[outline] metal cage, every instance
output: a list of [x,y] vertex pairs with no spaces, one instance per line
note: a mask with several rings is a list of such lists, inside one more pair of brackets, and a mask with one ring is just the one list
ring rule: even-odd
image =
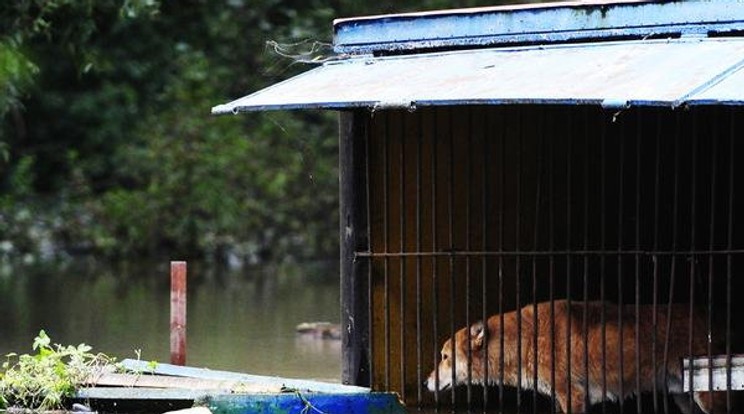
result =
[[[361,161],[342,171],[358,178],[346,189],[357,195],[354,209],[345,213],[364,229],[364,244],[348,247],[357,287],[346,293],[357,297],[359,306],[350,313],[367,316],[366,336],[357,344],[369,357],[369,381],[374,389],[398,391],[406,403],[421,406],[538,410],[556,406],[556,377],[569,378],[589,367],[583,361],[598,357],[604,371],[599,380],[602,401],[614,399],[612,393],[641,394],[650,390],[641,386],[642,356],[651,352],[654,366],[670,365],[669,354],[708,358],[731,354],[741,342],[734,317],[742,311],[730,294],[744,287],[734,275],[742,271],[744,233],[739,215],[744,199],[736,190],[744,172],[736,163],[744,148],[736,138],[742,136],[742,111],[737,108],[700,108],[684,111],[642,108],[613,113],[595,107],[533,106],[494,107],[474,106],[370,114],[360,111],[345,116],[355,134],[343,140],[355,143]],[[525,337],[520,323],[538,325],[536,312],[532,320],[517,318],[517,348],[540,348],[528,353],[534,361],[518,361],[516,384],[504,388],[503,367],[486,374],[469,372],[461,386],[431,393],[422,383],[439,361],[442,342],[473,322],[542,302],[551,309],[565,301],[578,310],[571,323],[549,320],[547,332],[530,329]],[[610,352],[604,331],[599,346],[581,343],[577,362],[575,349],[556,356],[556,336],[587,333],[587,321],[598,318],[600,324],[619,327],[622,352]],[[659,379],[648,398],[618,402],[628,412],[663,412],[669,387]],[[536,388],[538,370],[528,369],[540,359],[547,370],[548,393],[518,392]],[[662,325],[674,318],[685,318],[686,333],[674,333]],[[608,377],[620,374],[627,365],[636,376],[608,386]],[[650,329],[639,308],[654,307]],[[579,388],[589,389],[589,375],[580,372]],[[651,349],[639,345],[651,335]],[[626,305],[626,315],[617,312],[617,304]],[[486,377],[494,386],[477,386]],[[602,307],[588,306],[590,301],[601,301]],[[611,353],[620,361],[608,361]]]
[[743,169],[738,162],[744,152],[744,17],[744,5],[736,0],[715,0],[661,3],[601,1],[530,6],[496,7],[342,19],[334,22],[334,50],[337,54],[315,69],[259,92],[213,108],[215,114],[274,109],[331,109],[340,111],[341,271],[343,342],[343,382],[398,392],[409,406],[478,411],[556,412],[694,412],[696,405],[714,412],[738,412],[738,391],[744,389],[741,350],[744,338],[737,326],[742,304],[737,299],[744,264]]

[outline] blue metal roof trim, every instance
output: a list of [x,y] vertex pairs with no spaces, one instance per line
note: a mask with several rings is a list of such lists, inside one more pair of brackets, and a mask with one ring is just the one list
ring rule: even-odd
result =
[[545,43],[630,37],[700,35],[744,31],[744,2],[737,0],[699,1],[653,3],[647,2],[582,2],[543,4],[539,6],[517,6],[478,8],[341,19],[334,21],[334,50],[340,54],[364,54],[481,46],[535,43]]
[[384,57],[362,56],[328,63],[293,78],[232,102],[214,107],[211,112],[218,114],[275,109],[341,109],[367,107],[374,110],[449,105],[564,104],[592,104],[611,109],[632,106],[665,106],[669,107],[723,103],[744,106],[744,38],[700,38],[689,39],[603,42],[598,43],[482,49]]

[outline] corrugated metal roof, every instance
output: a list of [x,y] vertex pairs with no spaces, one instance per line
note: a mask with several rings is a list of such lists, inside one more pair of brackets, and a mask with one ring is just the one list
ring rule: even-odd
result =
[[744,38],[686,38],[673,40],[620,41],[583,44],[498,48],[387,57],[359,57],[330,62],[298,76],[232,102],[212,108],[214,114],[273,109],[295,109],[310,108],[341,109],[354,107],[387,108],[411,108],[419,106],[478,104],[597,104],[605,106],[649,105],[670,106],[722,103],[744,105]]
[[744,68],[740,67],[734,71],[719,82],[706,90],[692,96],[689,100],[689,104],[706,105],[744,105]]

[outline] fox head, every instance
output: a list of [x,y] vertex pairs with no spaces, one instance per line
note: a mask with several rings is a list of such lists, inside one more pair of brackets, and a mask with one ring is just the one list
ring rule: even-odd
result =
[[425,383],[426,388],[432,392],[445,390],[456,385],[467,383],[469,378],[472,383],[483,383],[484,365],[488,359],[484,357],[484,344],[487,340],[487,330],[482,322],[477,322],[471,326],[459,330],[454,337],[445,341],[441,351],[441,360],[437,367],[431,373]]

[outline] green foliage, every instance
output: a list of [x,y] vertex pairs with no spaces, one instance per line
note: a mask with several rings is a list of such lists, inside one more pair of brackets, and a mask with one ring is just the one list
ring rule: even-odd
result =
[[9,39],[0,40],[0,113],[5,113],[13,107],[18,105],[22,91],[31,85],[34,75],[38,72],[38,68],[20,51],[17,43]]
[[114,363],[112,359],[102,354],[92,354],[90,346],[83,344],[76,346],[64,346],[57,344],[52,345],[51,340],[42,329],[32,344],[36,354],[7,354],[7,361],[2,364],[3,372],[0,378],[0,404],[9,407],[19,407],[37,410],[61,409],[65,399],[71,396],[91,374]]
[[[452,4],[440,0],[364,2],[344,0],[236,0],[160,2],[153,0],[25,0],[0,6],[0,45],[0,81],[0,135],[0,202],[4,210],[0,212],[0,257],[4,245],[21,255],[51,244],[54,251],[103,253],[119,257],[166,252],[191,257],[258,259],[337,255],[338,241],[337,133],[334,113],[311,112],[251,114],[239,117],[210,117],[209,108],[306,70],[308,66],[286,55],[309,61],[328,57],[333,17],[490,4],[482,0],[465,0]],[[12,227],[15,237],[1,231]]]

